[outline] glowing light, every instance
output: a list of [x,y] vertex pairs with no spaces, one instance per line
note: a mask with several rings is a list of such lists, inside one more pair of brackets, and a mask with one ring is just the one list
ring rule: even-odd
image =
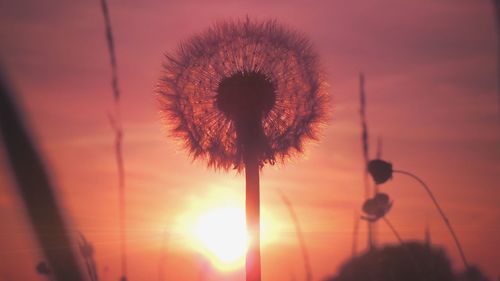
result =
[[[237,192],[235,187],[226,182],[222,184],[215,184],[204,188],[204,192],[188,198],[184,212],[177,214],[175,227],[170,230],[178,237],[183,237],[176,242],[188,249],[199,253],[205,257],[216,270],[227,272],[244,268],[247,248],[251,238],[246,231],[245,206],[244,196]],[[261,211],[261,248],[263,249],[277,240],[282,226],[279,219],[275,218],[274,213],[264,207]]]
[[208,255],[216,267],[223,270],[230,270],[242,266],[244,262],[249,239],[245,226],[245,215],[242,209],[227,207],[212,210],[200,216],[194,226],[193,233],[198,243],[198,245],[206,255]]

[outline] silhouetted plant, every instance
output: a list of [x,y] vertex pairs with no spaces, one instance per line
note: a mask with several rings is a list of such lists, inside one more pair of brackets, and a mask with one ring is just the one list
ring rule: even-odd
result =
[[194,158],[206,158],[210,167],[226,169],[233,167],[240,171],[245,169],[246,179],[246,203],[247,225],[251,239],[249,250],[247,254],[247,281],[260,280],[260,221],[259,169],[266,163],[282,162],[291,155],[302,150],[305,139],[315,139],[318,127],[325,118],[327,99],[323,79],[319,69],[318,60],[309,43],[302,35],[283,26],[272,20],[261,22],[247,20],[220,22],[206,31],[181,44],[176,52],[167,56],[158,90],[162,110],[171,128],[172,134],[180,139]]
[[391,163],[379,159],[375,159],[368,162],[368,170],[373,179],[376,184],[382,184],[392,178],[393,171]]
[[121,280],[126,281],[127,271],[127,264],[126,221],[126,209],[125,186],[125,171],[123,155],[123,129],[121,117],[121,106],[120,102],[121,94],[119,84],[117,62],[111,22],[107,0],[101,0],[101,6],[104,19],[105,35],[110,59],[111,73],[111,82],[114,104],[115,107],[114,114],[109,113],[108,116],[113,130],[115,134],[114,144],[115,146],[115,157],[117,166],[118,178],[119,212],[120,238],[121,264]]
[[490,281],[478,267],[474,266],[469,266],[468,268],[458,274],[457,275],[457,281]]
[[368,164],[368,169],[374,180],[378,184],[382,184],[391,179],[394,173],[404,174],[410,177],[419,182],[429,195],[450,232],[459,251],[462,260],[464,264],[465,268],[468,268],[468,263],[464,253],[461,245],[455,232],[448,219],[437,200],[426,183],[421,179],[417,176],[412,173],[406,171],[400,170],[394,170],[391,163],[380,159],[371,160]]
[[80,254],[83,258],[85,262],[85,266],[86,266],[89,277],[92,281],[98,281],[99,279],[98,277],[96,265],[94,257],[94,249],[93,245],[88,242],[82,233],[79,233],[80,237],[79,245]]
[[[367,102],[365,88],[365,81],[364,74],[360,72],[359,79],[359,102],[360,106],[359,110],[361,127],[361,140],[363,156],[364,164],[364,172],[363,174],[365,194],[365,200],[368,200],[372,193],[371,190],[369,180],[369,175],[366,167],[370,158],[369,155],[369,135],[367,117],[366,110],[366,106]],[[375,246],[375,225],[369,220],[367,220],[368,224],[367,223],[368,246],[370,249]],[[375,185],[374,193],[377,193],[379,191]]]
[[[414,281],[451,281],[455,280],[449,259],[443,250],[439,248],[429,247],[428,245],[415,242],[408,242],[398,245],[391,245],[380,248],[375,248],[349,260],[341,266],[336,276],[326,279],[326,281],[371,281],[375,280]],[[418,267],[414,266],[418,263]]]
[[384,217],[388,213],[392,206],[393,202],[390,200],[388,195],[384,193],[378,193],[372,198],[370,198],[365,201],[362,207],[362,211],[366,214],[360,217],[371,222],[374,222]]
[[[15,105],[14,94],[10,88],[0,66],[0,142],[5,148],[6,159],[12,173],[18,193],[24,204],[27,216],[34,232],[34,236],[41,247],[41,253],[50,267],[54,280],[72,280],[77,281],[82,280],[79,268],[74,254],[71,248],[70,238],[64,218],[57,202],[53,184],[44,164],[42,157],[38,152],[35,140],[31,136],[20,109]],[[59,251],[53,251],[56,246]]]
[[[365,201],[362,207],[362,211],[366,214],[360,217],[370,222],[375,222],[379,220],[379,219],[383,219],[386,224],[390,229],[393,233],[402,246],[404,242],[399,233],[389,220],[387,219],[386,215],[392,207],[393,203],[387,194],[379,192],[372,198]],[[370,249],[374,249],[371,246]]]

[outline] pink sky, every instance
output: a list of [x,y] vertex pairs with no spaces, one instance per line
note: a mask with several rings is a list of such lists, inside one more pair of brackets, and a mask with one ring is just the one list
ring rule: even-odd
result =
[[[130,280],[156,279],[163,229],[174,229],[178,218],[195,202],[215,205],[221,199],[213,194],[224,194],[237,203],[243,203],[244,179],[240,174],[209,171],[202,162],[192,162],[168,135],[161,122],[153,91],[158,79],[164,53],[174,50],[178,43],[205,29],[216,20],[247,16],[260,19],[274,18],[306,34],[318,51],[330,85],[332,117],[320,141],[309,146],[304,156],[281,167],[266,167],[262,175],[262,207],[270,210],[284,228],[281,239],[264,248],[264,279],[281,281],[303,276],[300,254],[287,212],[275,191],[278,187],[286,192],[296,207],[310,249],[315,276],[319,279],[334,273],[340,264],[350,256],[354,215],[363,201],[363,172],[358,111],[358,72],[364,71],[367,81],[369,127],[374,151],[377,136],[383,140],[383,156],[399,168],[413,171],[428,182],[456,229],[470,262],[478,265],[492,278],[500,277],[500,200],[500,138],[496,102],[496,41],[493,11],[488,0],[398,1],[394,0],[338,1],[151,1],[111,0],[109,4],[116,42],[123,106],[129,235],[130,239]],[[119,256],[116,170],[113,152],[113,135],[105,114],[112,109],[109,65],[99,1],[0,1],[0,58],[17,90],[59,190],[61,201],[72,230],[83,232],[96,248],[96,256],[101,272],[109,281],[118,279]],[[40,258],[6,170],[6,163],[2,160],[0,166],[0,280],[35,280],[34,265]],[[461,268],[458,251],[430,200],[415,182],[398,175],[394,180],[382,187],[396,201],[389,217],[404,239],[422,239],[426,224],[430,227],[434,243],[446,248],[456,268]],[[204,259],[186,247],[183,236],[173,235],[167,275],[175,280],[196,280]],[[379,244],[398,242],[382,223],[378,228]],[[241,278],[241,270],[225,277],[209,269],[212,280]],[[363,228],[359,248],[365,248]]]

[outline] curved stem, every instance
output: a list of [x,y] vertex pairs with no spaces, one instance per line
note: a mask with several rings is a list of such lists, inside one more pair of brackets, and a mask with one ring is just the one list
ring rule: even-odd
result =
[[409,172],[400,170],[395,170],[392,172],[403,174],[408,176],[414,179],[420,183],[428,193],[437,209],[444,221],[450,232],[459,251],[462,260],[466,269],[470,268],[469,267],[469,266],[464,253],[461,245],[456,234],[443,210],[442,209],[427,184],[421,179],[417,176]]

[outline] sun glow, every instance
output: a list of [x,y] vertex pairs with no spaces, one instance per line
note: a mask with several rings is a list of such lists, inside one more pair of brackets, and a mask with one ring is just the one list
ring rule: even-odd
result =
[[[233,185],[226,183],[205,187],[203,191],[188,198],[183,212],[176,217],[176,224],[172,231],[181,238],[184,249],[201,254],[216,270],[225,272],[237,270],[244,268],[247,249],[251,238],[246,231],[245,206],[244,196],[236,191]],[[261,249],[265,249],[277,240],[283,226],[280,222],[284,219],[278,219],[273,211],[265,206],[261,207]]]
[[[227,206],[214,207],[210,209],[206,209],[196,215],[191,214],[191,223],[188,228],[190,239],[190,243],[193,248],[208,258],[214,267],[222,271],[231,271],[244,267],[247,249],[251,238],[246,230],[245,219],[245,212],[243,208],[238,206]],[[275,239],[277,232],[277,228],[276,224],[270,224],[271,220],[267,212],[263,212],[261,219],[261,247],[265,246]]]
[[244,265],[245,255],[248,247],[249,237],[246,231],[245,224],[245,214],[241,208],[231,207],[225,207],[211,210],[201,215],[197,220],[193,228],[193,233],[197,243],[197,248],[207,255],[216,267],[223,270],[230,270]]

